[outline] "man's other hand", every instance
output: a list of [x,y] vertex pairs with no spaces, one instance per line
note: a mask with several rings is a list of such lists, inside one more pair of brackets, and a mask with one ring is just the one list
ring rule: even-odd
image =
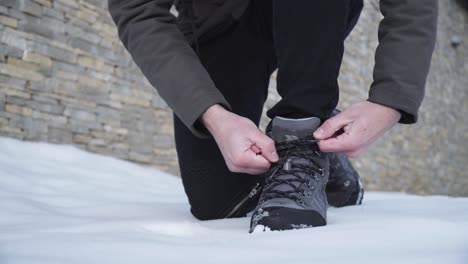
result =
[[221,105],[213,105],[202,115],[201,120],[205,126],[214,137],[221,152],[230,171],[239,173],[258,174],[265,172],[270,168],[271,164],[278,161],[278,156],[275,149],[274,141],[263,133],[259,129],[251,120],[240,116],[226,110]]
[[401,117],[401,113],[392,108],[367,101],[363,101],[352,105],[339,114],[329,119],[321,125],[321,127],[314,133],[314,137],[319,140],[319,146],[322,152],[331,152],[340,153],[350,157],[358,157],[366,148],[380,137],[397,123]]

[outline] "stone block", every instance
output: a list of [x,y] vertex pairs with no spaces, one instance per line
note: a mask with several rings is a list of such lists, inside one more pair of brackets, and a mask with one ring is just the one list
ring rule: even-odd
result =
[[94,44],[79,37],[72,37],[69,42],[70,45],[74,48],[79,49],[86,52],[94,54],[97,54],[97,48]]
[[11,125],[15,127],[20,128],[25,132],[25,136],[28,138],[38,137],[42,134],[46,134],[48,131],[47,127],[47,123],[42,120],[34,119],[32,117],[24,116],[17,116],[11,119],[10,120],[10,125]]
[[[1,75],[0,73],[0,83],[2,83],[4,85],[10,85],[18,87],[24,87],[27,85],[28,81],[21,79],[13,77],[6,75]],[[1,63],[0,65],[2,65]]]
[[49,57],[53,59],[58,61],[67,62],[73,64],[75,63],[77,59],[77,55],[74,51],[67,49],[62,48],[47,44],[33,41],[27,41],[26,44],[26,49]]
[[38,72],[39,68],[39,65],[24,61],[24,60],[12,57],[7,59],[7,64],[15,66],[29,71]]
[[88,76],[87,76],[82,75],[78,76],[78,83],[81,85],[95,88],[107,90],[106,88],[106,84],[102,81],[98,79],[88,77]]
[[60,115],[61,114],[64,112],[64,108],[66,108],[62,105],[59,105],[51,104],[44,102],[34,101],[30,101],[25,105],[28,107],[32,109],[37,110],[43,112]]
[[[1,117],[0,115],[0,127],[7,126],[8,124],[8,119],[5,117]],[[0,102],[1,104],[1,100]]]
[[114,93],[123,95],[128,96],[132,96],[133,92],[133,90],[130,86],[122,85],[112,85],[111,88],[112,92]]
[[123,104],[120,102],[109,100],[107,101],[99,102],[100,107],[101,106],[108,107],[116,109],[121,109],[123,108]]
[[30,51],[26,50],[27,51],[24,51],[22,58],[25,61],[35,63],[45,67],[51,67],[52,65],[52,61],[50,57],[39,54],[34,53]]
[[67,127],[71,129],[72,131],[76,133],[89,134],[91,129],[93,129],[97,130],[102,128],[101,125],[95,122],[86,122],[81,120],[71,119],[67,125]]
[[26,107],[26,104],[31,101],[30,100],[12,95],[6,97],[5,102],[14,105],[19,106]]
[[80,8],[76,14],[77,18],[81,19],[80,20],[88,22],[89,24],[93,24],[97,21],[99,14],[96,12],[87,8],[81,7]]
[[52,67],[52,68],[55,73],[59,71],[62,71],[70,73],[78,74],[84,74],[85,72],[85,68],[79,65],[73,63],[69,63],[63,62],[54,61]]
[[98,106],[96,109],[97,116],[99,120],[103,121],[112,120],[121,120],[120,111],[112,108],[102,106]]
[[129,158],[129,160],[135,161],[141,163],[147,164],[151,162],[151,155],[146,155],[141,153],[130,151],[128,156]]
[[27,46],[27,40],[24,35],[23,35],[19,32],[7,27],[0,31],[0,43],[4,43],[3,44],[11,47],[15,47],[16,49],[25,50]]
[[47,81],[37,82],[28,82],[27,86],[26,84],[25,86],[27,91],[29,91],[32,93],[38,92],[45,93],[50,93],[53,91],[53,87],[47,84],[51,83],[49,81],[50,79],[45,80]]
[[55,72],[54,77],[63,79],[71,81],[77,81],[80,75],[75,73],[69,72],[65,72],[60,70]]
[[[54,37],[54,32],[52,28],[42,26],[40,22],[41,21],[40,19],[36,19],[37,21],[35,22],[31,21],[21,20],[19,24],[19,29],[23,31],[47,38],[53,39]],[[33,19],[29,19],[27,20],[31,20]]]
[[63,144],[64,143],[72,143],[73,141],[73,137],[72,132],[62,127],[48,126],[48,133],[47,131],[48,137],[48,141],[54,143],[59,143]]
[[144,107],[148,107],[150,106],[150,102],[149,99],[145,99],[137,97],[132,96],[128,96],[115,93],[111,93],[110,97],[112,101],[113,100],[121,102],[132,105],[136,105]]
[[69,23],[65,24],[65,30],[68,35],[71,36],[80,38],[94,44],[94,45],[98,45],[101,41],[102,37],[99,32],[95,32],[91,31],[87,28],[83,28],[77,25],[76,25]]
[[1,91],[0,94],[0,112],[6,111],[5,110],[5,100],[6,98],[5,93],[4,95]]
[[1,5],[2,3],[2,6],[13,8],[19,8],[19,5],[21,3],[17,0],[2,0]]
[[53,4],[52,1],[53,0],[31,0],[43,6],[51,8]]
[[[129,151],[125,149],[113,148],[112,149],[111,155],[114,157],[121,159],[128,160],[129,158]],[[114,145],[113,143],[112,146]]]
[[91,5],[95,7],[96,8],[104,9],[107,8],[106,2],[104,0],[104,2],[100,0],[88,0],[86,1],[90,3],[87,5]]
[[65,15],[64,17],[64,12],[54,8],[44,8],[43,6],[43,15],[49,17],[57,19],[61,21],[64,21]]
[[63,114],[71,119],[75,119],[90,122],[95,122],[96,120],[96,114],[87,110],[83,109],[80,109],[67,106]]
[[30,70],[24,69],[15,65],[7,64],[0,64],[0,74],[3,74],[22,79],[37,82],[42,81],[45,77],[41,74]]
[[6,84],[0,83],[0,93],[4,95],[20,97],[25,99],[29,99],[31,98],[31,94],[26,91],[22,87]]
[[2,15],[0,15],[0,24],[2,24],[10,27],[17,28],[18,24],[18,20],[17,19]]
[[109,60],[113,63],[120,65],[122,63],[118,56],[116,55],[115,55],[114,51],[103,48],[96,45],[90,42],[79,37],[74,37],[70,39],[69,44],[73,47],[77,49],[79,49],[85,52],[90,53],[103,59]]
[[[48,134],[46,130],[46,132],[42,132],[38,130],[30,129],[28,129],[24,131],[24,140],[35,141],[43,142],[47,142],[48,140]],[[38,124],[42,123],[39,121],[37,121]]]
[[152,140],[153,145],[157,148],[172,148],[175,146],[174,141],[174,139],[172,135],[157,134],[158,135],[153,136],[153,142]]
[[109,145],[109,142],[107,140],[100,138],[94,138],[88,143],[89,145],[90,146],[105,147]]
[[23,53],[23,50],[14,46],[12,46],[8,44],[4,44],[0,43],[0,55],[2,55],[10,57],[21,58]]
[[33,109],[32,114],[33,118],[40,119],[44,120],[45,121],[51,125],[59,127],[64,127],[67,122],[67,117],[60,115],[55,115],[38,111],[34,110]]
[[38,94],[37,93],[32,95],[33,101],[38,102],[47,103],[45,104],[52,105],[58,105],[59,103],[58,99],[47,97],[47,93],[46,95]]
[[79,144],[83,144],[85,145],[89,144],[89,143],[92,139],[92,137],[86,134],[75,133],[74,135],[73,133],[73,143]]
[[80,55],[78,58],[78,64],[84,67],[86,67],[94,69],[99,71],[102,72],[112,73],[114,71],[114,67],[110,65],[105,63],[103,60],[98,57],[93,57],[84,55]]
[[112,73],[108,73],[104,71],[94,70],[96,69],[87,68],[86,70],[86,74],[91,77],[104,81],[108,84],[109,87],[111,87],[115,85],[120,82],[121,82],[121,80],[115,77]]
[[109,101],[109,94],[107,90],[101,88],[97,88],[85,86],[80,86],[80,98],[84,100],[90,101],[98,103]]
[[6,104],[5,102],[5,111],[11,113],[19,114],[25,116],[32,116],[33,112],[32,109],[28,108],[29,107],[24,107],[13,104],[11,104],[7,102]]
[[122,136],[126,136],[128,133],[128,129],[124,128],[116,127],[114,127],[110,125],[104,125],[104,130],[107,134],[107,132],[114,133],[117,135]]
[[65,32],[65,25],[63,22],[53,18],[45,17],[38,18],[34,17],[26,17],[26,19],[21,20],[19,24],[18,28],[26,32],[52,39],[60,42],[60,38]]
[[72,7],[76,8],[80,8],[79,7],[78,1],[74,0],[55,0],[55,4],[59,3],[62,4]]
[[61,104],[68,106],[76,107],[81,108],[95,108],[97,104],[96,103],[96,102],[80,99],[73,98],[65,95],[55,94],[49,94],[48,97],[53,98],[59,100]]
[[78,97],[79,99],[80,91],[77,83],[60,79],[49,79],[45,82],[47,86],[53,90],[53,92],[59,95],[64,95],[74,97]]
[[30,0],[16,0],[19,1],[19,10],[25,13],[35,16],[41,16],[42,14],[42,6]]
[[0,135],[17,139],[22,140],[24,139],[25,135],[24,131],[22,129],[8,126],[0,126]]
[[90,144],[86,146],[86,150],[92,152],[104,155],[108,155],[111,151],[109,147],[105,144],[100,144],[96,145],[94,144]]

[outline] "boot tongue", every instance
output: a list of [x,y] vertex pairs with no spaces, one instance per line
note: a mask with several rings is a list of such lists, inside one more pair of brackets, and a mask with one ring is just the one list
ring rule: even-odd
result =
[[[271,128],[270,135],[273,140],[277,142],[284,142],[294,140],[312,136],[313,132],[320,126],[320,119],[316,117],[312,117],[299,119],[291,119],[280,117],[275,117],[272,122],[272,126]],[[283,165],[283,170],[289,171],[294,164],[308,165],[308,161],[304,159],[296,158],[292,157],[287,159]],[[283,192],[292,190],[291,186],[287,184],[281,184],[277,186],[274,189]],[[296,176],[287,174],[279,176],[282,180],[287,180],[289,179],[294,180]],[[297,187],[301,184],[296,183]]]
[[271,138],[277,142],[281,142],[300,139],[312,135],[315,130],[320,126],[320,119],[316,117],[312,117],[299,119],[291,119],[280,117],[275,117],[272,122],[271,133]]

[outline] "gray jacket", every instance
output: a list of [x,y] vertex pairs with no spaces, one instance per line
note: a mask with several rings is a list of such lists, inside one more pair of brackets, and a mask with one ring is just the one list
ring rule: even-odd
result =
[[[188,16],[181,16],[177,19],[169,12],[174,0],[108,0],[109,9],[112,17],[118,28],[119,37],[145,76],[175,113],[194,134],[200,137],[208,136],[198,121],[202,113],[210,106],[218,103],[230,110],[229,104],[215,86],[209,75],[202,65],[190,45],[191,40],[202,40],[220,28],[221,24],[239,19],[251,0],[188,0],[193,9],[194,15],[198,19],[193,23],[184,19]],[[401,123],[411,124],[417,122],[418,110],[423,100],[425,84],[436,39],[438,4],[437,0],[412,1],[404,0],[380,0],[380,8],[384,18],[380,24],[378,34],[379,43],[375,57],[374,80],[370,88],[368,100],[397,109],[402,113]],[[183,5],[187,0],[178,0],[176,4]]]

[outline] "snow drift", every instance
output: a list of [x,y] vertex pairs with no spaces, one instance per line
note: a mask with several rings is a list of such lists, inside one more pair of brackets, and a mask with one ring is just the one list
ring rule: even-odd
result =
[[39,143],[28,143],[0,137],[0,264],[17,263],[114,263],[224,263],[392,263],[468,263],[468,198],[454,198],[438,196],[423,197],[396,193],[367,193],[362,206],[329,210],[329,224],[325,227],[295,231],[248,234],[249,218],[200,222],[192,217],[179,179],[163,172],[107,157],[87,153],[70,146],[62,146]]

